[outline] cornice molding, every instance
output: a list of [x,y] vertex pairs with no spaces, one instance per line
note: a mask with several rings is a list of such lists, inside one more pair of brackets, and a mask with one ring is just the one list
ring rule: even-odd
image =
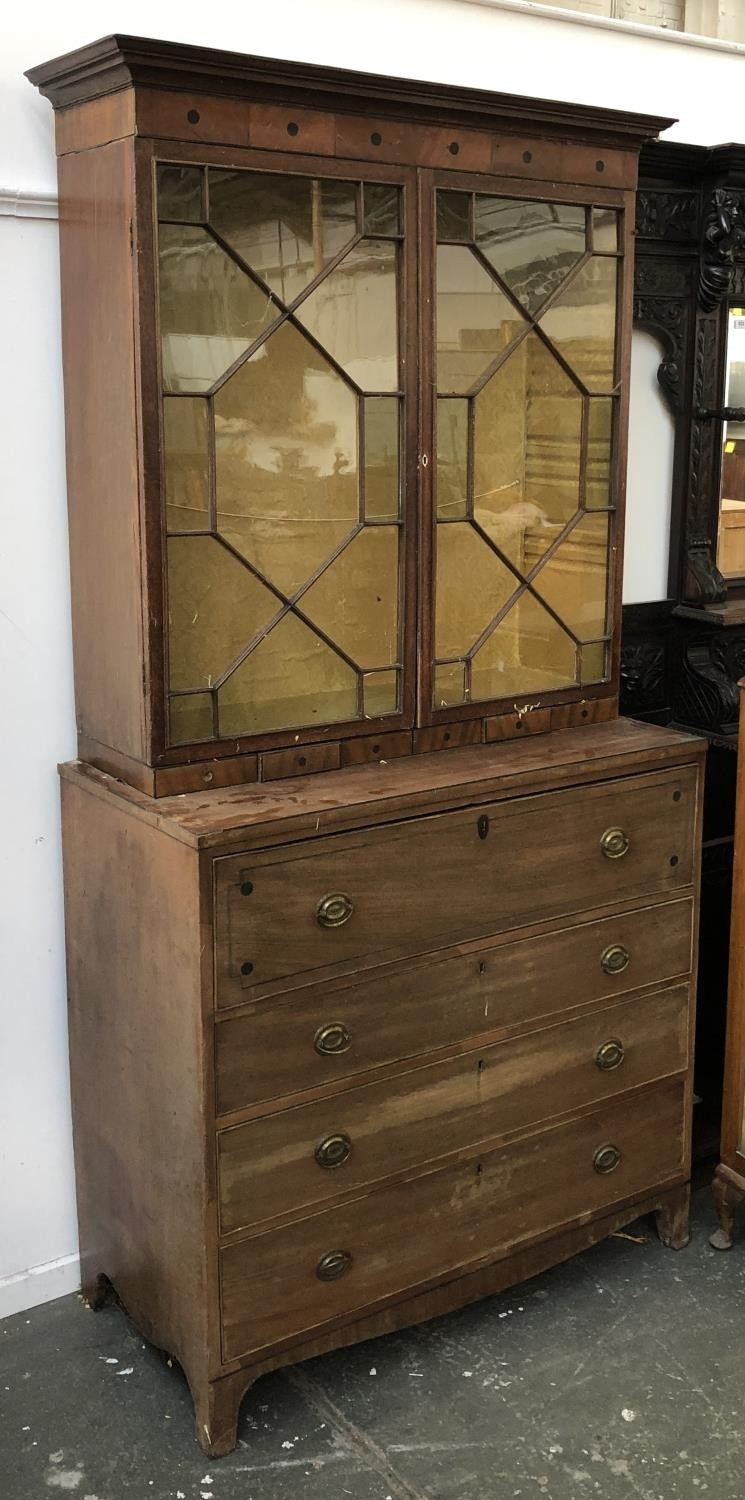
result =
[[577,140],[589,135],[610,145],[635,148],[675,122],[668,118],[549,100],[543,100],[451,85],[372,74],[115,34],[29,70],[26,75],[57,110],[130,87],[214,93],[257,101],[276,99],[277,92],[301,105],[332,106],[335,111],[373,110],[383,114],[412,116],[429,123],[475,125],[485,128],[524,129],[527,122]]
[[55,194],[4,187],[0,187],[0,216],[49,220],[56,221],[59,215],[58,208],[58,200]]

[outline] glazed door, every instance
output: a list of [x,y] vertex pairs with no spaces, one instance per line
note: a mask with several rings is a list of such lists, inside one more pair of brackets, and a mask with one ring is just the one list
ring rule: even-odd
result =
[[267,153],[204,148],[197,166],[178,145],[156,164],[159,475],[164,545],[161,574],[150,581],[154,600],[162,587],[164,751],[222,754],[423,727],[612,695],[616,690],[622,485],[630,312],[622,275],[627,195],[622,190],[573,188],[535,181]]
[[450,174],[431,175],[432,254],[429,264],[434,312],[432,402],[428,414],[433,462],[428,515],[433,591],[425,625],[428,648],[422,664],[421,715],[435,722],[613,693],[612,644],[620,583],[616,520],[625,407],[621,385],[624,340],[621,335],[623,222],[622,194],[600,190],[594,202],[574,188]]
[[158,162],[156,177],[164,570],[166,741],[169,746],[232,741],[236,749],[409,727],[414,720],[414,590],[404,584],[413,567],[415,505],[411,485],[412,362],[407,356],[417,332],[411,292],[414,210],[413,175],[395,168],[361,173],[334,161],[264,165],[258,153],[238,153],[260,165]]

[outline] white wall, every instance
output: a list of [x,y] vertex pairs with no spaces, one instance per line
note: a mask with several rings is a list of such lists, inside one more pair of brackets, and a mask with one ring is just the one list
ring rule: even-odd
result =
[[[55,226],[49,218],[18,218],[0,217],[0,282],[4,297],[4,355],[0,385],[5,488],[0,556],[0,646],[3,662],[3,731],[0,737],[0,785],[3,789],[0,982],[0,1315],[76,1286],[75,1235],[66,1063],[59,840],[55,762],[74,754],[69,629]],[[741,138],[741,52],[582,24],[567,15],[509,0],[276,0],[273,5],[128,0],[126,6],[105,0],[71,0],[56,6],[41,0],[36,6],[14,6],[0,58],[0,205],[8,215],[14,194],[52,194],[55,180],[51,109],[21,76],[24,69],[116,29],[147,35],[520,93],[678,116],[677,138],[704,143]],[[629,598],[664,593],[667,495],[649,483],[642,494],[635,477],[627,551]],[[641,405],[634,415],[640,450],[659,441],[652,405]],[[639,356],[642,380],[650,380],[649,350]]]
[[674,419],[663,398],[657,379],[657,371],[664,354],[662,346],[647,331],[633,330],[632,345],[627,479],[626,544],[624,559],[623,596],[625,603],[641,603],[665,598],[667,594],[674,444]]

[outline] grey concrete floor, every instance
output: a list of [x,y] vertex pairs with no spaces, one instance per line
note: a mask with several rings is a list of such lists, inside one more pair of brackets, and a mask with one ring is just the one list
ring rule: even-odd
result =
[[707,1191],[696,1195],[692,1244],[679,1254],[663,1249],[646,1223],[511,1291],[429,1324],[327,1356],[258,1381],[243,1403],[237,1452],[221,1460],[206,1460],[194,1442],[191,1400],[179,1370],[146,1345],[115,1306],[95,1314],[71,1296],[0,1323],[0,1500],[265,1500],[544,1500],[725,1500],[745,1498],[745,1236],[728,1254],[716,1254],[706,1241],[714,1220]]

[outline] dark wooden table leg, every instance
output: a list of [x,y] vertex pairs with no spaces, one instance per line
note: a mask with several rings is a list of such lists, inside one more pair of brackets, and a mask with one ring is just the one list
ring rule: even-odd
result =
[[710,1235],[709,1242],[712,1247],[718,1250],[729,1250],[732,1246],[734,1234],[735,1211],[737,1205],[745,1195],[745,1188],[738,1187],[721,1164],[717,1168],[712,1184],[712,1193],[720,1227]]

